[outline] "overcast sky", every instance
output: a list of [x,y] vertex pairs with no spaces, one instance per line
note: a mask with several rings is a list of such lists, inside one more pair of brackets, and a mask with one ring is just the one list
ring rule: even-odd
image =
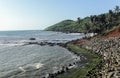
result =
[[120,0],[0,0],[0,30],[37,30],[41,30],[45,28],[63,20],[68,19],[76,20],[77,17],[82,17],[82,18],[86,16],[108,12],[109,9],[114,9],[115,6],[118,5],[120,6]]

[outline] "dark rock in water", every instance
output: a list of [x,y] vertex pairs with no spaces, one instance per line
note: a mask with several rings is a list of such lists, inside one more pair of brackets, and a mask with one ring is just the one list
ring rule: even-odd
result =
[[76,65],[76,62],[72,63],[75,65]]
[[69,64],[69,66],[74,66],[71,64]]
[[28,40],[36,40],[36,38],[31,38]]
[[57,73],[58,75],[62,73],[60,72],[59,70]]
[[68,67],[65,68],[67,72],[69,69]]
[[37,42],[30,42],[27,44],[37,44]]
[[47,78],[55,78],[54,74],[49,74],[49,77]]
[[49,46],[54,46],[54,43],[48,43]]

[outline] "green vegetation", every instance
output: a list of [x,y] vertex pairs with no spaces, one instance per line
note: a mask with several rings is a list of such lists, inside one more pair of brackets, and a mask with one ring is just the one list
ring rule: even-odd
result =
[[94,15],[87,17],[86,17],[82,19],[79,17],[78,16],[77,21],[69,20],[65,20],[61,22],[47,28],[44,30],[55,31],[70,32],[80,32],[87,33],[89,32],[100,33],[100,34],[105,32],[107,30],[111,29],[115,26],[118,26],[120,23],[120,11],[119,6],[116,6],[114,10],[109,10],[109,12],[107,13],[102,14],[98,15]]
[[71,28],[71,24],[75,23],[75,21],[71,20],[65,20],[61,22],[47,28],[44,30],[55,31],[62,31],[62,32],[66,31],[70,31],[72,27]]
[[80,47],[73,44],[67,44],[67,48],[71,51],[77,53],[75,52],[82,54],[88,58],[84,61],[84,67],[73,68],[66,73],[63,74],[58,76],[57,78],[83,78],[87,75],[88,71],[92,70],[96,65],[100,63],[101,60],[100,59],[98,55],[94,53],[92,53],[88,50],[80,48]]

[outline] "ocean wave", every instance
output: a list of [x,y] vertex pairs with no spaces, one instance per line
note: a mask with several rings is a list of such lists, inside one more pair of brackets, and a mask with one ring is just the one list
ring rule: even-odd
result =
[[18,67],[18,69],[19,69],[23,72],[34,70],[39,69],[42,67],[43,67],[44,64],[40,63],[33,63],[35,64],[30,64],[23,66]]
[[12,43],[8,44],[0,44],[0,46],[19,46],[24,45],[24,43],[14,44],[15,43]]
[[40,63],[36,63],[32,65],[37,69],[41,68],[41,66],[42,68],[44,64]]

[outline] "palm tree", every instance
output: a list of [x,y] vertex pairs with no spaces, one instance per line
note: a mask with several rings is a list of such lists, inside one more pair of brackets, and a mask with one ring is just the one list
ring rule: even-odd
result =
[[79,16],[77,19],[79,24],[80,24],[80,20],[81,20]]
[[115,8],[115,12],[117,15],[120,11],[120,10],[119,6],[116,6]]

